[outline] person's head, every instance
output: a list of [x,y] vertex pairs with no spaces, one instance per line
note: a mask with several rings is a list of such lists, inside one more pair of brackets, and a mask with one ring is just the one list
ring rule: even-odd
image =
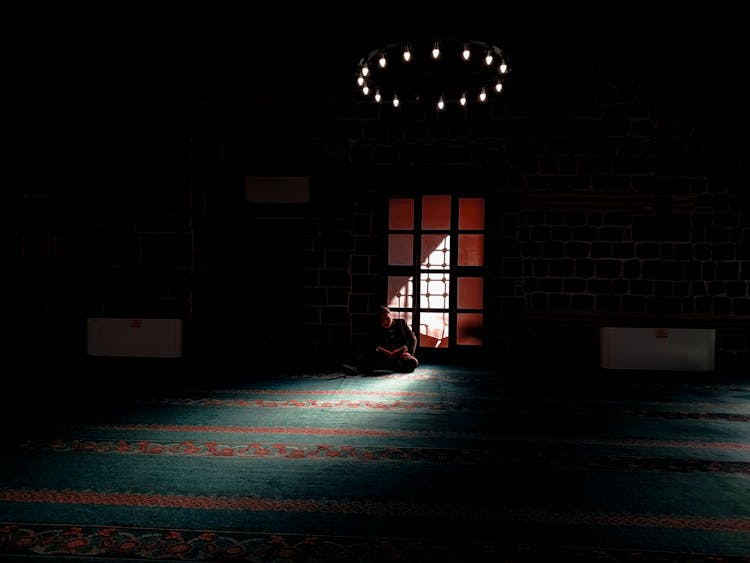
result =
[[393,321],[392,314],[389,308],[385,306],[381,306],[379,310],[379,320],[380,326],[384,328],[388,328],[392,325]]

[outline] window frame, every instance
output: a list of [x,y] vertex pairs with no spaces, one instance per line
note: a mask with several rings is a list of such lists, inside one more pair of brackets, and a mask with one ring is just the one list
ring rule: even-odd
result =
[[[469,349],[482,349],[486,343],[486,305],[487,285],[486,281],[487,215],[487,198],[481,195],[467,194],[426,193],[416,196],[390,196],[387,200],[388,216],[387,257],[390,256],[390,234],[412,234],[412,263],[408,265],[392,265],[386,258],[386,294],[390,302],[390,280],[393,276],[412,278],[413,290],[411,307],[392,306],[394,315],[404,318],[411,316],[410,323],[417,337],[420,354],[424,355],[428,350],[430,355],[434,352],[441,355],[445,352]],[[445,272],[449,275],[448,286],[448,303],[445,309],[421,308],[421,283],[422,275],[429,272]],[[447,270],[439,270],[423,268],[421,258],[422,239],[424,235],[445,233],[450,237],[449,262]],[[444,312],[448,315],[448,341],[446,347],[422,347],[421,320],[422,312]],[[450,197],[450,215],[447,229],[423,229],[423,214],[424,200],[425,196],[439,196]],[[458,265],[459,234],[479,234],[483,235],[482,246],[482,265]],[[462,313],[481,313],[481,344],[458,344],[458,316]],[[459,278],[480,278],[482,282],[481,309],[458,307],[458,282]],[[462,199],[482,199],[483,214],[482,228],[459,229],[460,203]],[[413,221],[411,229],[391,229],[391,201],[400,199],[411,199],[413,204]]]

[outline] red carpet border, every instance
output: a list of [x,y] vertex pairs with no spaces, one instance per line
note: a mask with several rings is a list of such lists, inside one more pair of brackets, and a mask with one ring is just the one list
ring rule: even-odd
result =
[[93,491],[0,489],[0,502],[158,507],[217,510],[335,513],[344,514],[404,516],[422,518],[504,521],[530,523],[546,523],[591,526],[616,526],[689,529],[750,533],[750,518],[732,518],[572,511],[566,512],[541,509],[519,509],[507,507],[492,507],[445,505],[434,503],[425,504],[404,502],[361,501],[349,500],[344,501],[312,499],[262,499],[250,497],[237,498],[137,493],[105,493]]
[[247,533],[103,526],[61,526],[0,524],[0,551],[23,558],[43,557],[49,561],[62,561],[75,557],[156,561],[250,561],[254,562],[305,561],[349,563],[372,561],[383,563],[401,563],[417,561],[434,562],[510,563],[597,562],[617,563],[655,561],[662,563],[746,563],[748,558],[659,551],[498,544],[490,542],[456,542],[413,539],[399,540],[381,538]]
[[131,441],[127,440],[106,441],[86,440],[39,440],[20,443],[18,448],[35,451],[90,453],[107,453],[125,455],[206,456],[336,460],[447,462],[451,463],[490,464],[500,467],[517,466],[546,466],[610,469],[652,470],[686,472],[695,471],[746,474],[750,476],[750,463],[729,461],[666,457],[648,457],[632,455],[605,455],[558,452],[507,450],[500,452],[484,449],[475,449],[357,446],[320,444],[252,443],[203,442],[191,441],[164,443],[142,440]]

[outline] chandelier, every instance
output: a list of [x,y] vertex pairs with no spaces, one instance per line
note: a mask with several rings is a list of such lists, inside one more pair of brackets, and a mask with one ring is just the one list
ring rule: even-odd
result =
[[453,39],[436,39],[438,40],[396,42],[373,50],[357,62],[356,85],[360,95],[379,103],[389,103],[397,108],[405,101],[420,101],[432,104],[440,111],[452,105],[465,107],[470,103],[484,103],[504,90],[506,79],[510,70],[506,54],[498,46],[484,41]]

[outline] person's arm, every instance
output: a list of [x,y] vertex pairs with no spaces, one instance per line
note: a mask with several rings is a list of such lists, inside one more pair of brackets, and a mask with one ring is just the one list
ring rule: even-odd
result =
[[412,355],[415,355],[417,341],[416,336],[414,332],[404,319],[403,321],[404,335],[405,335],[406,341],[407,352]]

